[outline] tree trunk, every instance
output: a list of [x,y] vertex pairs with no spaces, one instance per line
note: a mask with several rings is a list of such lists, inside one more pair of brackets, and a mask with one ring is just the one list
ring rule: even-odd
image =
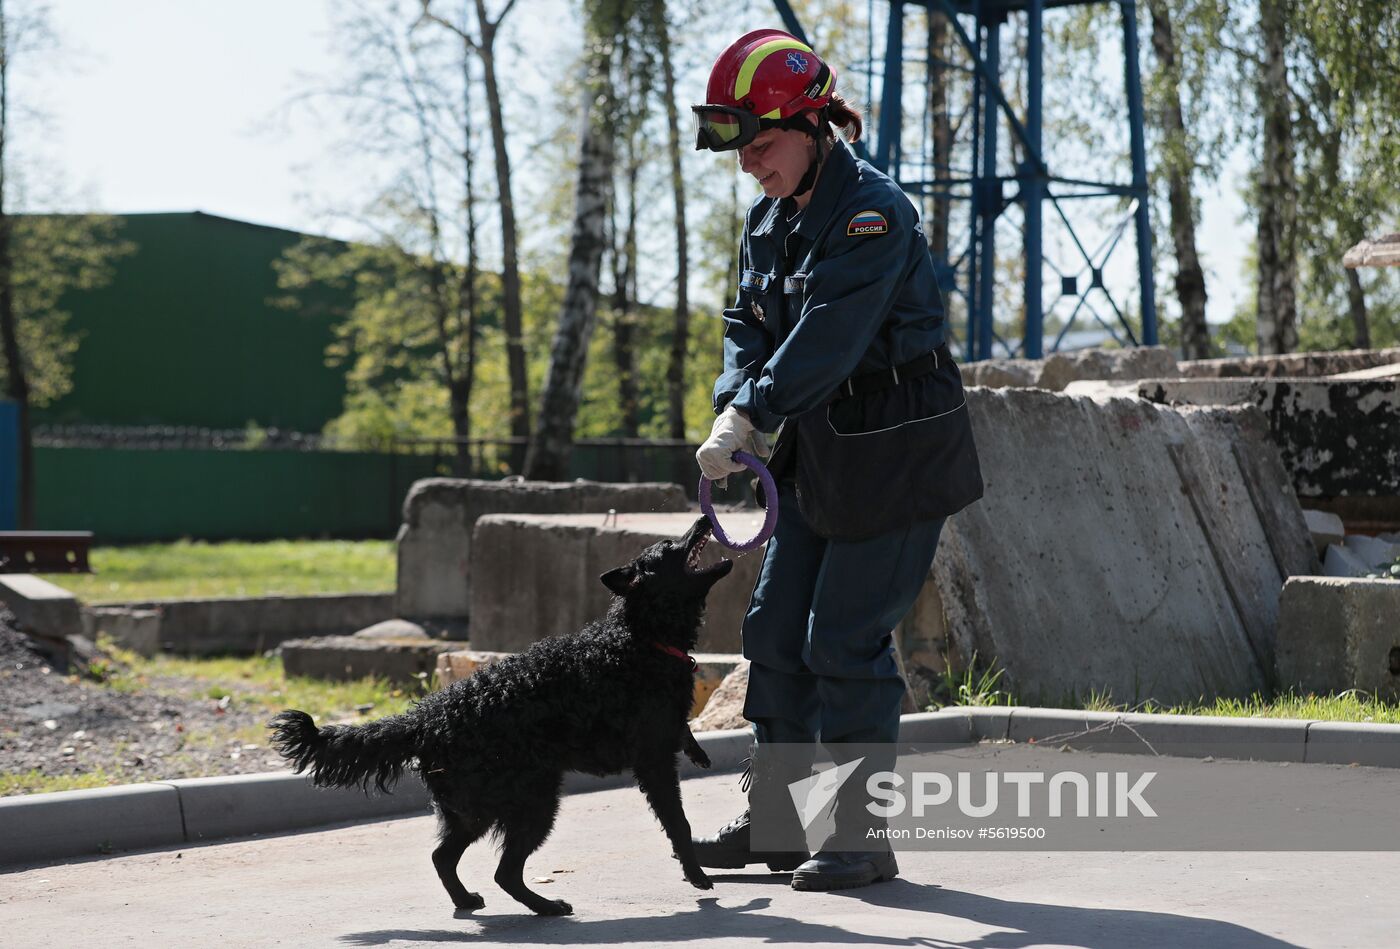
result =
[[675,72],[672,58],[668,24],[663,0],[658,0],[659,14],[657,18],[658,39],[663,68],[664,90],[668,124],[668,148],[670,160],[677,250],[676,300],[670,356],[667,375],[669,436],[674,439],[684,439],[686,434],[684,408],[686,384],[685,373],[688,339],[689,306],[688,301],[688,242],[685,199],[680,146],[680,125],[675,87]]
[[528,379],[523,334],[523,316],[518,259],[517,232],[511,185],[511,174],[501,102],[495,67],[493,47],[499,20],[494,24],[488,18],[483,0],[475,0],[482,43],[478,49],[483,66],[483,76],[493,143],[502,239],[502,319],[505,333],[510,391],[510,420],[512,437],[528,438],[530,434]]
[[1211,356],[1209,330],[1206,320],[1207,295],[1204,276],[1197,251],[1194,198],[1192,194],[1194,161],[1185,127],[1180,96],[1181,77],[1167,0],[1148,0],[1152,24],[1152,43],[1162,77],[1163,100],[1160,115],[1163,138],[1172,234],[1178,264],[1175,285],[1181,309],[1181,339],[1185,359],[1202,359]]
[[[933,129],[934,171],[935,178],[951,178],[951,157],[954,139],[948,104],[947,84],[949,45],[948,40],[949,26],[945,13],[931,8],[929,14],[928,64],[930,104]],[[928,231],[929,245],[936,261],[941,264],[947,261],[951,208],[951,201],[946,185],[934,199],[931,225]]]
[[[639,387],[637,375],[636,344],[636,271],[637,183],[639,167],[636,142],[628,142],[624,182],[628,199],[625,225],[620,234],[615,231],[614,272],[614,359],[617,375],[621,428],[623,436],[636,439],[640,434]],[[624,471],[624,478],[630,481],[630,472]]]
[[600,267],[606,241],[605,225],[612,188],[613,154],[610,117],[613,110],[611,59],[613,36],[592,35],[589,56],[590,75],[585,85],[584,108],[585,119],[581,138],[575,214],[568,268],[568,283],[551,352],[551,360],[540,404],[539,414],[525,463],[525,478],[533,480],[564,480],[567,476],[575,421],[589,344],[596,322]]
[[[465,351],[459,381],[462,402],[469,407],[475,380],[478,329],[477,308],[478,263],[476,242],[477,232],[475,197],[472,84],[470,65],[469,45],[463,44],[463,111],[464,237],[466,259],[458,288],[459,330],[464,339]],[[472,476],[470,451],[471,421],[469,409],[458,434],[462,440],[458,455],[458,475],[465,478]]]
[[1347,284],[1348,307],[1354,330],[1353,346],[1358,349],[1369,349],[1371,345],[1368,312],[1364,292],[1359,275],[1355,269],[1345,269]]
[[29,386],[22,353],[19,344],[16,312],[14,308],[12,222],[6,206],[6,152],[8,125],[8,63],[10,38],[3,0],[0,0],[0,345],[3,349],[6,372],[6,395],[17,404],[19,447],[19,496],[18,527],[22,530],[33,530],[36,526],[35,486]]
[[1288,33],[1286,0],[1259,0],[1263,63],[1259,78],[1258,99],[1263,126],[1258,186],[1259,219],[1257,236],[1258,272],[1257,314],[1257,337],[1260,354],[1289,353],[1297,347],[1296,279],[1297,275],[1296,242],[1297,185],[1294,164],[1294,145],[1286,58]]

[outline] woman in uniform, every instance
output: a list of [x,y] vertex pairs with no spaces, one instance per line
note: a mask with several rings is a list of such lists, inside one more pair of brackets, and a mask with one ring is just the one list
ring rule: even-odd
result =
[[[981,496],[982,484],[959,373],[947,350],[945,316],[927,243],[914,206],[894,181],[855,155],[836,130],[853,143],[862,135],[862,117],[836,93],[836,74],[806,44],[779,30],[760,30],[742,36],[721,53],[710,71],[705,104],[694,106],[698,149],[736,152],[740,166],[763,190],[747,210],[740,246],[739,293],[734,307],[724,312],[724,365],[713,390],[717,421],[696,457],[705,476],[717,480],[744,470],[733,452],[764,453],[764,433],[779,432],[768,467],[778,482],[779,514],[742,629],[743,652],[751,662],[745,712],[757,738],[749,800],[756,806],[696,846],[702,865],[726,869],[764,862],[773,870],[792,870],[795,889],[823,890],[866,885],[898,874],[888,846],[854,843],[872,838],[862,778],[893,766],[904,687],[895,656],[891,631],[910,608],[929,572],[945,518]],[[836,802],[836,834],[809,859],[802,826],[786,786],[809,775],[818,740],[837,761],[863,759]]]

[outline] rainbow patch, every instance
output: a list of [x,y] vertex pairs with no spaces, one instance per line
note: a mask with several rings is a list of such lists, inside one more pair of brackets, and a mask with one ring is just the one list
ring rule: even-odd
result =
[[887,233],[889,228],[886,218],[876,210],[866,210],[858,213],[852,217],[848,223],[846,236],[867,236]]

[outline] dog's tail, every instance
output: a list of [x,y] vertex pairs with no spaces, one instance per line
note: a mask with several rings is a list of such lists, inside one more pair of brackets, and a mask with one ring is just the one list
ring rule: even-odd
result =
[[420,727],[414,711],[359,725],[332,725],[317,729],[310,715],[300,710],[287,710],[274,717],[267,726],[273,731],[272,743],[282,756],[293,764],[296,774],[310,769],[313,783],[322,787],[359,787],[367,791],[371,782],[383,793],[398,781],[409,762],[418,754]]

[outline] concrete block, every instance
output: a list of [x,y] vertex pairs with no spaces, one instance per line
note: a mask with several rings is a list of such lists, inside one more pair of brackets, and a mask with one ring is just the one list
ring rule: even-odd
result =
[[401,683],[411,683],[432,677],[436,670],[439,656],[447,652],[460,651],[469,645],[464,641],[436,640],[413,637],[402,639],[368,638],[356,636],[332,636],[289,641],[282,644],[280,651],[286,675],[342,681],[374,676]]
[[183,655],[255,654],[271,649],[288,640],[309,636],[349,634],[391,616],[392,594],[325,594],[321,595],[149,600],[122,604],[127,609],[157,611],[160,616],[161,649]]
[[391,794],[365,793],[357,789],[327,789],[315,787],[307,776],[283,772],[276,773],[188,779],[166,782],[165,786],[178,793],[183,812],[186,837],[190,842],[267,833],[275,833],[345,821],[374,819],[428,811],[429,793],[415,775],[405,774]]
[[1303,514],[1315,548],[1319,556],[1323,555],[1329,545],[1343,543],[1345,536],[1345,529],[1341,518],[1332,512],[1304,508]]
[[[600,575],[635,558],[642,549],[665,538],[680,538],[693,524],[699,512],[670,514],[564,515],[491,515],[478,519],[472,550],[473,599],[471,640],[474,648],[517,653],[543,637],[576,631],[605,613],[612,596],[599,580]],[[735,562],[732,572],[712,589],[707,602],[707,615],[697,648],[699,652],[740,653],[739,630],[762,558],[762,550],[738,554],[711,542],[701,559],[705,566],[716,562],[722,556]],[[751,537],[761,525],[761,511],[722,514],[725,529],[734,536]]]
[[1340,496],[1392,496],[1400,494],[1400,379],[1347,380],[1292,378],[1269,379],[1163,379],[1139,383],[1139,395],[1158,403],[1205,405],[1256,405],[1265,413],[1272,436],[1300,498],[1332,498]]
[[83,626],[78,601],[72,593],[37,576],[26,574],[0,574],[0,599],[11,611],[21,629],[38,634],[50,639],[64,639],[70,636],[83,634]]
[[985,498],[949,519],[927,583],[900,633],[907,665],[914,654],[946,661],[955,674],[975,664],[1003,669],[1000,687],[1027,702],[1053,703],[1098,692],[1118,703],[1194,701],[1202,696],[1246,697],[1266,688],[1273,661],[1279,591],[1286,575],[1315,571],[1316,558],[1303,516],[1258,409],[1178,409],[1141,401],[1117,400],[1105,403],[1027,389],[972,389],[967,394],[986,484]]
[[161,784],[140,784],[115,787],[0,798],[0,866],[49,862],[68,857],[92,856],[107,852],[178,844],[184,841],[179,795],[173,787]]
[[1311,722],[1308,729],[1305,762],[1395,768],[1400,768],[1400,725],[1372,723],[1332,722]]
[[1344,542],[1346,548],[1353,553],[1373,570],[1382,565],[1390,565],[1400,554],[1400,545],[1387,542],[1378,538],[1360,534],[1347,535]]
[[1321,695],[1333,695],[1349,689],[1359,689],[1386,701],[1400,701],[1400,581],[1322,577],[1293,577],[1282,588],[1277,661],[1279,686]]
[[438,654],[434,677],[438,689],[444,688],[456,682],[469,677],[479,669],[499,661],[513,654],[504,652],[492,652],[469,649]]
[[743,661],[730,672],[711,695],[702,712],[690,722],[691,732],[740,730],[751,734],[751,724],[742,716],[747,691],[749,662]]
[[133,609],[125,607],[94,607],[82,609],[82,619],[86,637],[96,642],[98,635],[104,634],[120,647],[147,657],[153,656],[161,650],[161,613],[156,610]]
[[470,564],[473,532],[477,519],[488,514],[535,513],[677,512],[688,508],[684,490],[678,485],[656,483],[616,484],[584,481],[560,482],[492,481],[436,478],[416,481],[404,501],[404,520],[397,537],[398,579],[394,613],[409,619],[441,618],[466,619],[471,615]]
[[1400,347],[1384,349],[1370,349],[1330,352],[1312,352],[1186,361],[1178,363],[1178,375],[1189,378],[1256,378],[1279,377],[1320,377],[1352,372],[1400,362]]
[[1056,353],[1042,359],[995,359],[969,363],[960,367],[966,385],[992,387],[1031,387],[1060,392],[1073,382],[1084,380],[1128,380],[1175,376],[1178,362],[1167,347],[1135,347],[1115,349],[1095,348]]
[[696,673],[693,702],[690,717],[695,718],[701,715],[709,700],[730,673],[745,662],[742,654],[697,653],[693,655],[696,662]]
[[1353,551],[1339,544],[1332,544],[1327,549],[1323,562],[1323,574],[1330,577],[1347,578],[1363,577],[1371,568],[1364,560]]

